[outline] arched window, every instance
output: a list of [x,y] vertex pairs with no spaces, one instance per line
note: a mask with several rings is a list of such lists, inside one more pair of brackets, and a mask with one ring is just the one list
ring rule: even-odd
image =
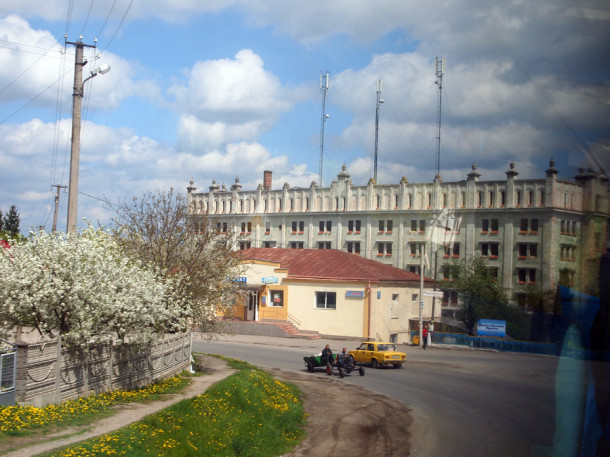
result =
[[488,194],[488,205],[490,208],[494,206],[494,193],[493,191],[489,191]]
[[504,207],[506,203],[505,204],[506,196],[505,191],[501,190],[503,191],[500,191],[500,206],[503,207]]
[[515,206],[517,207],[521,206],[521,191],[519,190],[517,190],[515,194]]
[[481,208],[482,204],[482,192],[480,191],[477,192],[476,201],[476,206],[479,208]]

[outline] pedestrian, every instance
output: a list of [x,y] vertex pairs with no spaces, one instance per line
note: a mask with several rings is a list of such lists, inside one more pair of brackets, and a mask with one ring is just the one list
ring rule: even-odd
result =
[[326,364],[326,370],[328,375],[332,375],[333,354],[331,348],[330,350],[329,344],[326,344],[326,345],[322,352],[322,356],[321,359],[322,363]]
[[423,347],[423,349],[426,349],[428,338],[428,329],[427,325],[425,325],[422,331]]

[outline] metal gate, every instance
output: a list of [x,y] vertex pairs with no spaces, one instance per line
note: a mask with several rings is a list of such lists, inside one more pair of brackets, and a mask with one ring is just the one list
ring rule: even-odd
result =
[[0,406],[7,406],[14,405],[16,394],[15,389],[17,364],[16,362],[17,354],[15,346],[0,339],[1,344],[0,347]]

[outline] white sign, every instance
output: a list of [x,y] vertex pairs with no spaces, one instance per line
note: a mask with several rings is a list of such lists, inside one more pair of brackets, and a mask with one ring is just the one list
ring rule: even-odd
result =
[[444,293],[443,291],[425,290],[424,289],[423,294],[424,296],[440,298],[443,298]]

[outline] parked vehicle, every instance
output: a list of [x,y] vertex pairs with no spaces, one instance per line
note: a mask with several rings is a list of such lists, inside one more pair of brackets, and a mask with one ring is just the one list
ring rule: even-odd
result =
[[356,363],[361,363],[370,364],[374,369],[384,365],[391,365],[397,368],[401,368],[403,363],[406,362],[406,354],[397,350],[396,345],[393,343],[386,342],[368,341],[369,342],[364,342],[355,350],[350,350],[349,353],[354,359]]

